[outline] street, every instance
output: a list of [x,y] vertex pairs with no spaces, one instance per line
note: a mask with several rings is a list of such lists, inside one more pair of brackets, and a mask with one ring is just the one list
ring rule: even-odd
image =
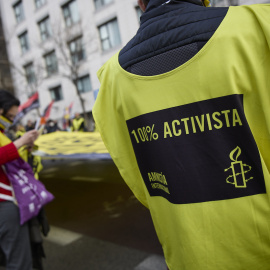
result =
[[62,269],[121,270],[161,270],[166,268],[161,247],[158,241],[148,210],[138,202],[122,179],[116,167],[112,161],[62,160],[45,160],[44,167],[39,179],[45,184],[47,189],[54,194],[55,200],[49,204],[45,208],[51,227],[51,231],[48,237],[44,239],[45,252],[47,257],[44,261],[45,270]]

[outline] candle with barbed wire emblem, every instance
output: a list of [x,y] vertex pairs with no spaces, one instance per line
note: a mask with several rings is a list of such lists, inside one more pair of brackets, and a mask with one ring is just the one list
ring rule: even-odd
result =
[[242,164],[244,163],[240,160],[238,160],[239,157],[241,153],[241,148],[237,146],[234,150],[232,150],[229,156],[232,162],[230,167],[224,170],[225,172],[231,169],[232,171],[232,175],[228,176],[226,179],[226,183],[232,184],[236,187],[234,188],[246,188],[247,186],[246,182],[247,183],[250,180],[254,178],[252,177],[251,177],[247,179],[245,175],[247,173],[250,171],[251,171],[252,167],[246,164]]

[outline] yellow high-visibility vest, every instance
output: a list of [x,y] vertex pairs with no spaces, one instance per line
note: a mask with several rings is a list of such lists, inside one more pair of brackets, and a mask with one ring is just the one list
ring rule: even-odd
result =
[[[39,156],[33,156],[33,168],[32,168],[36,179],[39,179],[39,173],[43,168],[43,166],[41,162],[41,157]],[[18,148],[18,152],[20,156],[24,161],[28,162],[29,156],[29,151],[28,151],[26,146],[22,146],[19,150]],[[9,138],[2,133],[0,131],[0,145],[1,147],[6,145],[12,142]]]
[[72,131],[81,131],[81,132],[85,130],[82,128],[80,128],[81,124],[84,122],[84,118],[81,118],[77,119],[75,117],[72,121]]
[[230,7],[224,20],[207,44],[190,60],[176,69],[161,75],[145,77],[131,74],[121,68],[118,61],[118,55],[113,56],[97,73],[102,84],[93,110],[94,118],[106,146],[122,176],[137,198],[150,210],[156,231],[163,248],[169,270],[270,270],[270,264],[270,142],[270,4],[233,7]]

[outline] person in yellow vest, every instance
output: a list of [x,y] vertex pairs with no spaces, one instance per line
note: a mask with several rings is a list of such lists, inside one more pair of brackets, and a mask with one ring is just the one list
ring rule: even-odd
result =
[[209,7],[209,1],[191,0],[139,0],[138,2],[143,11],[139,30],[123,49],[104,64],[98,72],[101,85],[93,110],[94,118],[105,144],[122,176],[135,195],[149,210],[159,239],[163,249],[167,265],[170,270],[231,270],[270,270],[270,111],[270,4],[225,7],[219,8]]
[[5,134],[11,125],[18,111],[18,107],[21,103],[12,94],[4,90],[0,90],[0,168],[0,251],[0,262],[1,260],[1,250],[4,254],[6,269],[17,269],[28,270],[32,269],[32,257],[29,234],[28,224],[20,225],[20,220],[19,209],[15,202],[12,186],[4,170],[5,164],[16,159],[20,158],[18,149],[25,146],[31,146],[38,137],[38,131],[33,130],[26,133],[13,142],[8,138]]
[[[45,258],[45,252],[43,246],[43,239],[41,233],[41,231],[45,237],[49,232],[50,228],[46,213],[44,208],[41,208],[39,213],[37,217],[35,217],[28,221],[29,230],[30,234],[30,240],[32,253],[33,267],[36,269],[43,269],[42,258]],[[34,144],[30,145],[25,145],[19,148],[18,152],[21,158],[28,163],[31,167],[34,173],[34,175],[37,180],[39,179],[39,174],[43,168],[42,162],[40,156],[34,155],[32,153],[34,150],[38,150],[38,146]],[[16,139],[18,139],[24,134],[16,132],[17,137]]]
[[[29,146],[26,145],[22,147],[18,150],[20,157],[30,165],[34,173],[36,179],[39,179],[39,174],[43,167],[40,156],[34,155],[32,153],[33,151],[38,149],[38,146],[34,144]],[[18,130],[16,133],[16,139],[19,139],[25,132],[21,131],[23,130]]]
[[85,123],[84,123],[85,121],[83,117],[80,117],[82,116],[78,113],[75,113],[75,117],[72,121],[72,124],[71,131],[76,132],[84,132]]
[[20,124],[18,124],[16,128],[16,130],[15,137],[18,138],[19,138],[24,135],[26,131],[25,130],[24,126]]

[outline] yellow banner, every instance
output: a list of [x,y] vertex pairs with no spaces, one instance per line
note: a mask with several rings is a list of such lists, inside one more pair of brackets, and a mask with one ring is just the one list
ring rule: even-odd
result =
[[105,146],[99,133],[97,132],[56,132],[52,133],[46,134],[40,136],[35,143],[38,147],[38,151],[35,152],[35,155],[39,155],[44,157],[53,158],[79,158],[102,159],[110,159],[110,156]]

